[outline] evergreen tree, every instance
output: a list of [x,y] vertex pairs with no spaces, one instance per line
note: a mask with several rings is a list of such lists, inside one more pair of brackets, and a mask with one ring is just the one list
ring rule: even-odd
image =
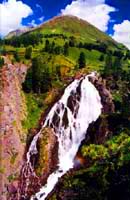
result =
[[128,49],[127,54],[128,59],[130,59],[130,49],[129,51]]
[[104,54],[101,54],[100,58],[99,59],[101,62],[104,61]]
[[32,68],[29,68],[27,72],[26,78],[23,84],[23,90],[28,93],[32,91]]
[[20,62],[20,58],[18,52],[18,51],[17,49],[14,53],[14,57],[16,61],[16,62]]
[[0,36],[0,46],[4,45],[4,41]]
[[48,91],[48,89],[51,85],[51,78],[48,66],[45,65],[44,62],[43,58],[40,56],[35,57],[32,61],[32,90],[36,93],[42,93]]
[[111,56],[110,52],[106,55],[105,60],[104,73],[106,76],[109,75],[111,75],[112,71],[112,54]]
[[1,51],[2,55],[6,56],[7,52],[7,51],[5,47],[6,46],[4,46]]
[[83,48],[84,46],[82,42],[80,42],[78,46],[79,48]]
[[44,69],[42,73],[41,87],[40,90],[41,88],[41,93],[47,92],[48,90],[51,86],[51,78],[48,66],[45,66],[44,64]]
[[49,53],[55,53],[55,43],[54,40],[50,46]]
[[54,51],[55,53],[55,54],[59,55],[61,52],[61,47],[60,46],[56,46]]
[[41,68],[43,63],[41,61],[41,57],[35,57],[32,61],[32,88],[35,93],[40,93],[41,91],[40,92],[42,77],[42,68]]
[[4,64],[4,58],[2,57],[0,57],[0,67],[1,69]]
[[122,67],[121,59],[119,57],[115,57],[113,64],[113,74],[117,76],[120,75],[120,74],[122,70],[121,66]]
[[26,60],[27,59],[31,59],[32,53],[32,46],[30,46],[26,48],[25,55]]
[[69,46],[67,42],[64,44],[64,47],[63,52],[65,56],[68,56],[69,54]]
[[75,38],[72,36],[71,36],[69,41],[69,45],[70,47],[74,47],[75,45]]
[[45,49],[44,47],[45,52],[49,52],[50,50],[50,44],[49,40],[46,40],[45,43]]
[[84,67],[85,67],[86,64],[86,60],[84,52],[81,52],[79,56],[78,63],[80,69]]

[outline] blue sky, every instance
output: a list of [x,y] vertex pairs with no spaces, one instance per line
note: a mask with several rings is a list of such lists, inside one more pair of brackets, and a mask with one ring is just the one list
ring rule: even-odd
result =
[[[36,20],[42,15],[45,17],[44,20],[47,20],[59,14],[62,8],[63,10],[67,5],[72,3],[72,0],[62,0],[64,1],[59,0],[53,1],[55,0],[33,0],[27,1],[29,0],[23,0],[24,3],[26,3],[32,7],[35,11],[34,15]],[[110,14],[110,15],[115,22],[110,22],[108,31],[107,32],[107,33],[112,34],[113,32],[113,24],[121,23],[123,20],[128,19],[130,20],[130,0],[106,0],[105,3],[111,6],[116,8],[117,10],[117,11]],[[36,9],[36,4],[38,4],[42,7],[43,11],[42,14],[39,9]],[[34,16],[31,16],[31,17],[25,20],[24,19],[24,23],[28,21],[29,20],[33,19]],[[37,22],[38,24],[38,21]]]
[[114,12],[110,14],[113,20],[115,20],[115,22],[114,23],[110,23],[109,26],[108,33],[111,33],[112,35],[113,31],[113,26],[115,23],[118,24],[122,23],[125,20],[129,20],[130,22],[130,0],[107,0],[106,3],[116,8],[117,10],[117,12]]
[[22,1],[16,0],[0,0],[1,20],[1,24],[0,35],[3,36],[14,29],[19,28],[30,25],[36,26],[38,24],[42,23],[47,20],[53,17],[61,14],[64,15],[69,14],[77,16],[89,22],[101,30],[114,37],[118,41],[123,43],[130,48],[130,0],[61,0],[28,0],[20,0]]

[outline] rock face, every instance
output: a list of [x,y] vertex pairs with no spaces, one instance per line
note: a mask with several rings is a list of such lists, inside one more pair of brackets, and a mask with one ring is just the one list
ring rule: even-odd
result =
[[51,173],[55,170],[58,163],[58,143],[57,138],[54,133],[52,128],[44,128],[42,132],[38,142],[39,154],[38,160],[36,168],[36,173],[40,175],[43,175],[42,179],[45,180],[48,176]]
[[114,105],[111,93],[110,92],[107,88],[106,85],[105,80],[102,79],[102,77],[98,76],[98,73],[96,77],[90,77],[90,80],[95,86],[99,92],[101,99],[103,107],[103,110],[102,110],[104,114],[108,114],[114,112]]
[[38,147],[38,155],[35,156],[31,158],[31,162],[32,168],[29,168],[27,163],[24,164],[21,175],[18,193],[18,195],[16,194],[15,198],[10,200],[21,200],[22,197],[24,197],[24,199],[30,199],[30,197],[34,194],[39,191],[39,188],[43,185],[45,185],[48,177],[54,170],[56,170],[58,162],[58,143],[57,138],[54,133],[53,130],[53,129],[46,127],[41,131],[41,134],[38,140],[37,149]]
[[107,88],[106,85],[105,80],[104,80],[99,76],[97,75],[96,77],[90,78],[90,80],[95,86],[99,92],[101,99],[102,104],[103,106],[102,110],[102,114],[99,118],[95,123],[90,125],[87,136],[89,143],[101,144],[104,143],[111,133],[111,131],[109,129],[109,123],[107,118],[109,114],[113,113],[115,109],[111,93],[110,92]]
[[33,26],[29,26],[31,27],[28,27],[20,29],[15,30],[8,33],[8,36],[7,34],[5,38],[8,39],[9,39],[14,36],[18,36],[22,35],[22,34],[32,30],[35,28]]
[[22,121],[25,119],[26,115],[26,106],[24,96],[21,89],[21,85],[25,77],[26,72],[27,68],[25,65],[21,64],[12,65],[7,57],[6,59],[5,57],[5,66],[2,67],[0,74],[0,195],[1,193],[0,198],[2,200],[8,200],[10,195],[10,193],[16,193],[16,191],[18,180],[19,175],[22,164],[23,157],[25,149],[26,136],[23,131],[22,126]]

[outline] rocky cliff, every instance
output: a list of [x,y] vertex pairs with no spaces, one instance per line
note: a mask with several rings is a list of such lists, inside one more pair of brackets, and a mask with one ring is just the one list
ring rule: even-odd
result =
[[7,57],[5,57],[5,66],[3,66],[0,72],[0,192],[1,196],[0,198],[1,200],[5,200],[9,199],[9,194],[13,192],[15,193],[18,182],[18,178],[20,173],[20,171],[22,164],[23,157],[25,149],[26,139],[26,135],[23,130],[22,127],[22,121],[25,119],[26,115],[26,107],[24,95],[21,89],[21,85],[24,80],[27,68],[26,66],[22,64],[18,64],[12,65]]

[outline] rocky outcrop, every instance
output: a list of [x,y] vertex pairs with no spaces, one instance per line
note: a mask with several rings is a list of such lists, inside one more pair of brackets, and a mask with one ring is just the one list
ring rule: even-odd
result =
[[36,173],[43,176],[42,179],[45,180],[48,176],[51,173],[55,170],[58,163],[58,143],[57,138],[54,133],[53,129],[49,128],[44,128],[39,138],[38,145],[39,152],[38,161],[36,167]]
[[20,171],[22,164],[23,156],[25,148],[26,139],[26,135],[23,130],[22,127],[22,121],[25,119],[26,115],[26,105],[25,101],[24,96],[21,89],[21,85],[25,77],[26,72],[27,68],[26,66],[22,64],[18,64],[12,65],[7,57],[5,59],[5,66],[2,67],[0,74],[0,181],[0,198],[1,200],[5,200],[9,199],[10,193],[16,193],[17,183],[18,185],[18,179],[20,172]]
[[21,174],[20,182],[18,191],[19,191],[13,199],[10,200],[21,200],[22,197],[24,197],[24,199],[30,199],[31,196],[37,192],[38,192],[42,185],[45,185],[48,177],[54,170],[56,170],[58,162],[58,143],[57,138],[54,133],[53,130],[53,129],[47,127],[42,129],[40,137],[39,137],[37,146],[38,150],[38,154],[31,157],[31,167],[25,161]]
[[15,30],[8,33],[8,36],[7,34],[5,38],[8,39],[9,39],[15,36],[19,36],[25,33],[33,30],[35,28],[33,26],[27,27]]
[[108,116],[113,113],[115,109],[112,96],[109,90],[106,86],[106,81],[101,77],[97,74],[98,75],[94,77],[90,77],[90,80],[95,86],[99,92],[101,98],[102,106],[102,114],[97,121],[91,124],[88,129],[86,137],[86,141],[84,142],[91,143],[100,144],[104,143],[111,134],[112,134],[110,129],[110,125],[108,120]]
[[106,81],[101,77],[97,74],[97,76],[91,77],[89,78],[92,83],[94,84],[98,91],[100,95],[102,104],[103,106],[102,113],[106,114],[110,114],[110,113],[114,112],[114,105],[112,96],[109,90],[106,85]]

